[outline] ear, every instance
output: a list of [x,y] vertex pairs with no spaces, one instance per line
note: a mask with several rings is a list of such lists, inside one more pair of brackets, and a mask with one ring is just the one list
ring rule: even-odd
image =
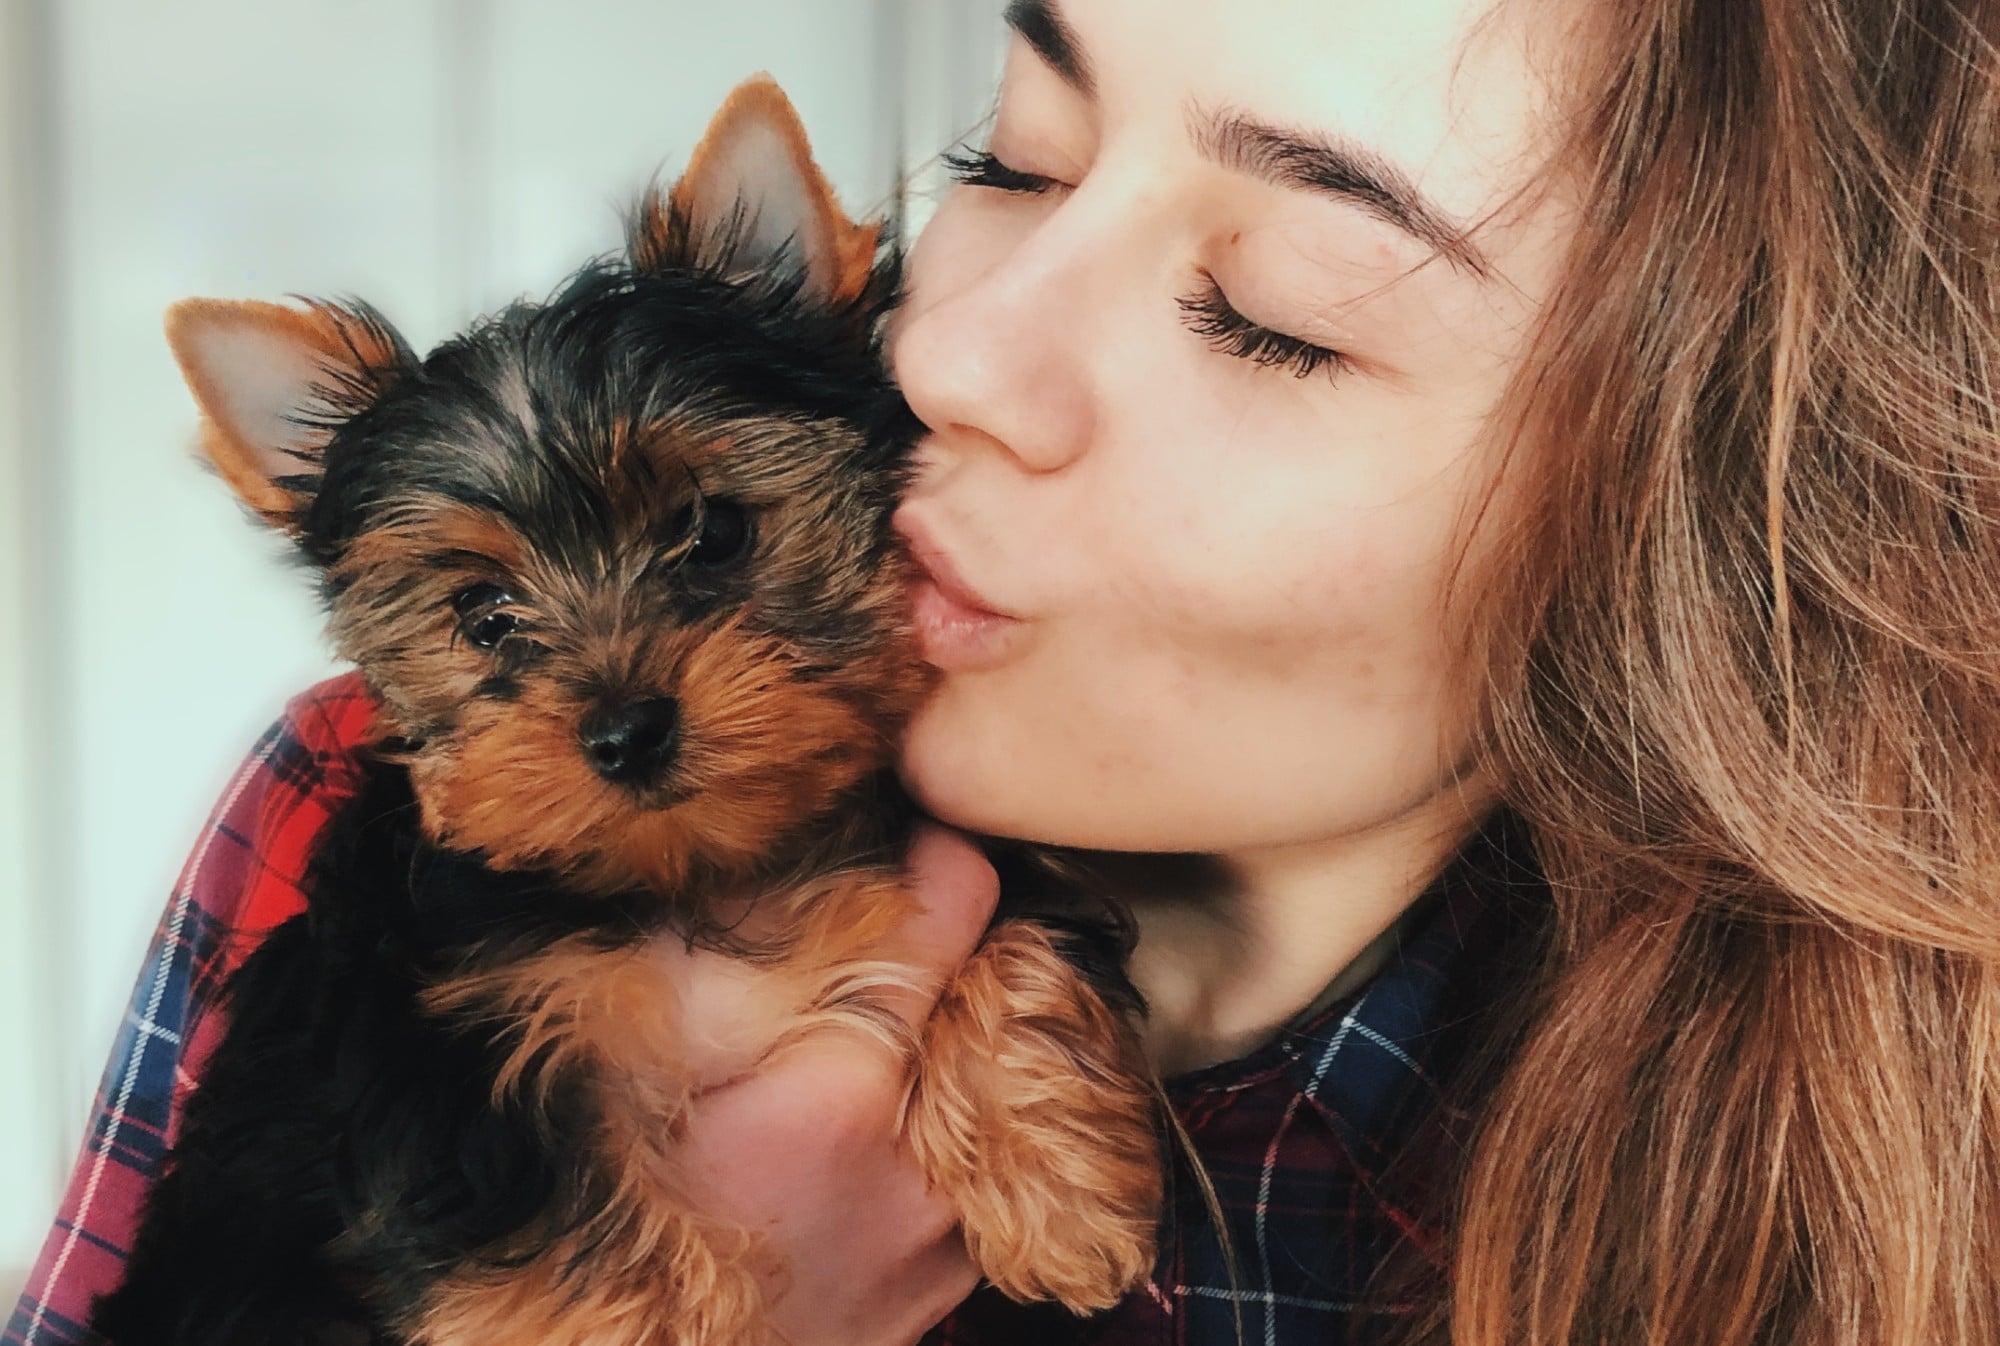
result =
[[646,203],[632,242],[634,264],[646,271],[681,260],[718,263],[728,268],[800,275],[806,293],[822,300],[843,300],[861,293],[871,274],[880,224],[857,225],[845,216],[826,177],[813,160],[804,127],[788,98],[769,75],[757,75],[736,88],[719,110],[663,206],[655,196]]
[[168,342],[202,413],[202,451],[240,499],[268,523],[297,534],[323,471],[323,452],[339,425],[371,404],[413,357],[404,341],[371,309],[303,299],[303,309],[268,303],[194,299],[170,307],[165,323]]

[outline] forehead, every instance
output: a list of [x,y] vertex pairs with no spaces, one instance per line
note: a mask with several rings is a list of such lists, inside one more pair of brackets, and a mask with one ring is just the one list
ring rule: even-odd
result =
[[[1545,115],[1543,85],[1556,5],[1498,0],[1056,0],[1048,1],[1081,46],[1095,82],[1099,123],[1107,133],[1147,126],[1184,132],[1190,109],[1245,112],[1263,121],[1347,137],[1380,153],[1441,207],[1461,219],[1475,218],[1525,172]],[[1023,42],[1016,42],[1009,60],[1009,81],[1017,86],[1050,78]]]

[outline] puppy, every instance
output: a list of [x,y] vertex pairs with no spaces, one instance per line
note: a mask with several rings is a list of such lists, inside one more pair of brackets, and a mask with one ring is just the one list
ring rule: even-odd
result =
[[[1000,919],[916,1034],[884,1008],[886,994],[912,981],[888,941],[914,905],[899,863],[912,814],[893,781],[894,744],[929,683],[908,618],[912,566],[889,530],[916,426],[885,375],[878,331],[898,286],[894,250],[842,214],[782,93],[761,79],[732,95],[671,192],[649,191],[631,218],[626,256],[585,266],[545,303],[513,305],[420,358],[371,307],[189,300],[168,316],[169,339],[201,410],[206,457],[256,517],[288,537],[319,580],[336,649],[359,668],[379,708],[362,790],[318,843],[305,911],[259,944],[227,987],[228,1027],[193,1097],[119,1289],[100,1301],[93,1325],[118,1346],[242,1346],[366,1340],[440,1346],[602,1346],[765,1341],[754,1238],[702,1214],[676,1147],[694,1096],[816,1033],[866,1034],[906,1062],[905,1138],[932,1182],[956,1203],[974,1259],[1001,1291],[1085,1311],[1110,1305],[1149,1271],[1161,1193],[1160,1139],[1130,1020],[1065,959],[1065,927]],[[729,1042],[692,1038],[673,979],[675,955],[699,943],[741,958],[753,1012]]]

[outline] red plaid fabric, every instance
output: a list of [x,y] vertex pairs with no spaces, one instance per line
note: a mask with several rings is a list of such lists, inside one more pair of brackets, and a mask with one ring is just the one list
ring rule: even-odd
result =
[[330,817],[358,788],[355,753],[374,711],[356,675],[324,682],[292,702],[285,717],[262,737],[223,794],[176,885],[147,954],[59,1214],[0,1343],[45,1346],[98,1341],[84,1326],[95,1296],[116,1286],[147,1193],[174,1135],[181,1104],[222,1027],[213,1010],[224,979],[262,935],[305,907],[299,886],[312,843]]
[[[1345,1341],[1361,1285],[1393,1243],[1407,1239],[1428,1250],[1438,1238],[1378,1186],[1390,1144],[1427,1116],[1436,1094],[1430,1053],[1447,991],[1474,973],[1490,905],[1480,884],[1455,881],[1456,865],[1432,886],[1389,964],[1353,995],[1286,1028],[1274,1042],[1244,1058],[1170,1080],[1169,1093],[1214,1184],[1236,1258],[1233,1276],[1207,1207],[1183,1174],[1175,1184],[1156,1269],[1149,1283],[1110,1312],[1081,1320],[1048,1306],[1018,1306],[982,1289],[926,1338],[926,1346],[1018,1346],[1023,1342],[1108,1346],[1187,1346],[1238,1341],[1274,1346]],[[330,817],[358,788],[357,754],[374,712],[357,675],[323,682],[298,698],[258,744],[223,796],[176,887],[146,958],[60,1213],[1,1341],[6,1346],[100,1346],[84,1325],[94,1296],[115,1286],[146,1194],[174,1135],[181,1104],[221,1028],[214,1010],[222,981],[262,935],[304,907],[299,885],[313,843]]]

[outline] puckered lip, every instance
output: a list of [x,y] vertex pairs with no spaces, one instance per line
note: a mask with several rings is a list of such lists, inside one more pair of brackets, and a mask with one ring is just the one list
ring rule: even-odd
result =
[[968,608],[999,618],[1021,620],[1020,616],[998,605],[966,579],[949,550],[940,543],[927,524],[907,506],[898,509],[892,519],[892,527],[902,540],[915,563],[946,596]]

